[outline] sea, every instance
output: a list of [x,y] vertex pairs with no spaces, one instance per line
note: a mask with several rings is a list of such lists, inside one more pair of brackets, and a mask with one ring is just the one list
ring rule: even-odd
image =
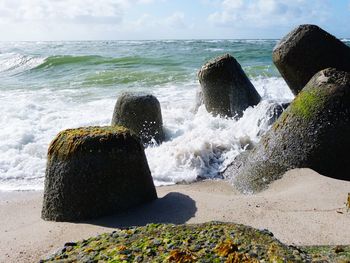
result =
[[[273,104],[289,102],[293,99],[293,95],[272,62],[271,53],[278,40],[157,40],[155,41],[97,41],[53,42],[0,42],[0,191],[11,191],[42,190],[44,185],[47,151],[49,144],[59,131],[69,128],[100,125],[110,125],[115,103],[119,95],[124,92],[146,92],[154,95],[160,100],[166,139],[161,145],[151,144],[144,149],[154,181],[157,186],[179,183],[191,183],[199,179],[221,179],[221,174],[237,155],[246,150],[245,142],[257,143],[261,137],[269,128],[269,110]],[[241,119],[216,117],[208,113],[203,105],[195,110],[197,92],[200,88],[197,74],[202,65],[209,60],[225,53],[229,53],[237,59],[263,99],[257,106],[248,108]]]

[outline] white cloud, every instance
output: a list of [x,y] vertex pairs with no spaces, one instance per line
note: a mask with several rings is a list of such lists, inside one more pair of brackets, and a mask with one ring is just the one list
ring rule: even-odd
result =
[[[240,38],[271,37],[277,37],[299,23],[316,23],[326,21],[323,25],[329,25],[327,18],[332,11],[328,6],[331,0],[200,0],[187,2],[170,0],[0,0],[0,40],[30,40],[93,39],[136,39],[171,38],[229,38],[236,37]],[[345,28],[342,23],[338,22],[340,28]]]
[[241,8],[244,4],[244,1],[242,0],[233,0],[235,1],[229,0],[224,0],[222,3],[223,8],[232,9],[237,9]]
[[185,14],[182,12],[176,12],[174,13],[165,19],[165,20],[167,24],[168,25],[173,28],[186,28],[185,18]]
[[160,14],[156,15],[151,13],[146,13],[139,15],[139,17],[135,19],[127,21],[120,26],[116,27],[109,27],[109,31],[114,33],[114,36],[116,36],[120,39],[164,39],[187,38],[193,38],[193,32],[194,24],[188,21],[188,19],[184,12],[180,11],[176,11],[169,14],[164,15]]
[[157,24],[157,23],[156,19],[151,15],[147,13],[146,13],[142,15],[138,18],[138,19],[129,23],[124,29],[124,30],[128,31],[132,31],[143,30],[146,28],[151,28],[159,26]]
[[106,0],[102,1],[94,0],[0,0],[0,13],[2,16],[2,23],[15,22],[15,23],[26,22],[39,22],[41,21],[67,23],[80,23],[84,24],[95,23],[107,24],[112,23],[120,23],[126,10],[137,4],[150,4],[156,1],[154,0]]
[[[146,18],[139,19],[139,26],[129,17],[129,13],[133,10],[145,5],[155,4],[167,0],[0,0],[0,33],[1,31],[0,40],[50,40],[73,39],[94,39],[129,38],[126,30],[137,26],[142,28],[141,20],[145,21]],[[124,33],[124,36],[115,35],[120,32]]]
[[164,30],[175,29],[173,30],[180,29],[184,29],[189,27],[186,22],[186,18],[184,12],[174,12],[168,16],[162,17],[157,17],[153,15],[146,13],[142,15],[136,20],[129,23],[122,29],[125,31],[134,32],[138,32],[148,30],[159,31]]
[[252,28],[290,25],[291,24],[306,23],[312,21],[323,21],[328,15],[328,0],[295,0],[291,1],[277,0],[223,0],[221,3],[221,10],[217,12],[210,14],[209,21],[215,25],[224,26],[228,26],[238,28]]
[[144,4],[148,4],[153,3],[156,1],[152,0],[138,0],[139,3]]

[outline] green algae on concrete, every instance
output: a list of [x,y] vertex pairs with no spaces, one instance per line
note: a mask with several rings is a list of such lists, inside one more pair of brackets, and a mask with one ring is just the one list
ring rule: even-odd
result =
[[238,157],[224,173],[224,177],[230,179],[235,187],[240,191],[244,193],[258,192],[266,188],[268,184],[278,179],[287,171],[296,168],[310,168],[323,175],[339,179],[350,180],[349,173],[343,173],[350,169],[350,163],[348,159],[348,154],[350,143],[350,73],[330,68],[321,71],[316,74],[282,114],[253,150],[244,155],[244,159]]
[[79,221],[117,213],[144,203],[149,202],[157,198],[156,192],[143,147],[138,137],[122,126],[109,126],[107,127],[86,127],[66,130],[58,134],[51,144],[48,151],[48,158],[45,177],[45,185],[42,215],[42,219],[54,221]]
[[296,248],[288,247],[273,237],[273,234],[266,230],[259,230],[239,224],[215,222],[193,225],[152,224],[142,227],[134,227],[123,229],[118,229],[111,233],[104,234],[85,240],[74,243],[67,243],[61,251],[40,262],[175,262],[179,263],[184,262],[244,262],[248,263],[269,262],[304,262],[310,259],[307,254]]
[[48,149],[48,158],[55,156],[63,159],[68,157],[74,152],[82,150],[81,146],[89,141],[93,141],[95,138],[99,138],[98,142],[106,141],[110,140],[114,135],[114,137],[121,136],[133,136],[128,129],[122,126],[105,126],[101,127],[97,126],[93,126],[91,127],[83,127],[75,129],[68,129],[60,132],[54,139],[51,143]]
[[326,93],[323,89],[319,90],[320,89],[314,90],[313,89],[309,90],[301,91],[297,96],[293,102],[291,109],[292,112],[297,115],[303,118],[308,119],[309,119],[313,117],[316,111],[321,110],[325,102],[326,98]]

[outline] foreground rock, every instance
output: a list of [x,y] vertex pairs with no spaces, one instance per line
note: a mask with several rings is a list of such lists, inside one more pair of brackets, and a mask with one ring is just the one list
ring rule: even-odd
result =
[[348,157],[350,145],[350,73],[330,69],[326,69],[316,74],[294,100],[253,150],[237,159],[232,166],[225,171],[224,176],[232,179],[235,186],[242,192],[254,192],[262,190],[272,181],[277,179],[288,170],[294,168],[310,168],[326,176],[347,180],[350,180],[349,172],[350,164]]
[[68,243],[61,251],[50,258],[40,262],[56,262],[62,260],[66,262],[142,262],[245,262],[304,262],[311,259],[308,255],[299,249],[286,246],[273,237],[272,233],[265,230],[261,231],[242,225],[226,223],[214,222],[196,225],[177,225],[151,224],[144,227],[135,227],[123,230],[117,230],[109,234],[105,234],[75,243]]
[[134,132],[140,137],[142,142],[146,144],[150,142],[153,138],[158,144],[162,142],[164,138],[162,117],[160,104],[156,97],[152,95],[132,93],[123,93],[118,99],[115,107],[112,119],[112,125],[121,125],[128,128]]
[[46,220],[59,221],[78,221],[116,213],[143,203],[148,202],[157,198],[156,192],[144,152],[143,147],[136,136],[123,127],[113,126],[115,127],[90,127],[66,130],[58,134],[49,147],[46,174],[42,218]]
[[232,117],[236,115],[242,116],[244,110],[250,106],[256,105],[260,102],[261,98],[235,58],[228,54],[227,54],[210,61],[204,65],[199,72],[198,75],[202,90],[204,103],[207,111],[217,115]]
[[273,60],[276,66],[294,94],[298,94],[312,77],[315,74],[321,70],[331,67],[346,71],[350,71],[350,48],[332,35],[315,25],[300,25],[281,40],[273,50]]

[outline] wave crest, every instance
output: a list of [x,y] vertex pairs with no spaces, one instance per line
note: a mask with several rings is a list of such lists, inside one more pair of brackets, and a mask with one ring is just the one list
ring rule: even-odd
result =
[[19,54],[17,53],[5,53],[0,55],[0,73],[7,73],[11,74],[11,75],[20,73],[31,69],[36,67],[41,64],[42,64],[45,59],[45,58]]

